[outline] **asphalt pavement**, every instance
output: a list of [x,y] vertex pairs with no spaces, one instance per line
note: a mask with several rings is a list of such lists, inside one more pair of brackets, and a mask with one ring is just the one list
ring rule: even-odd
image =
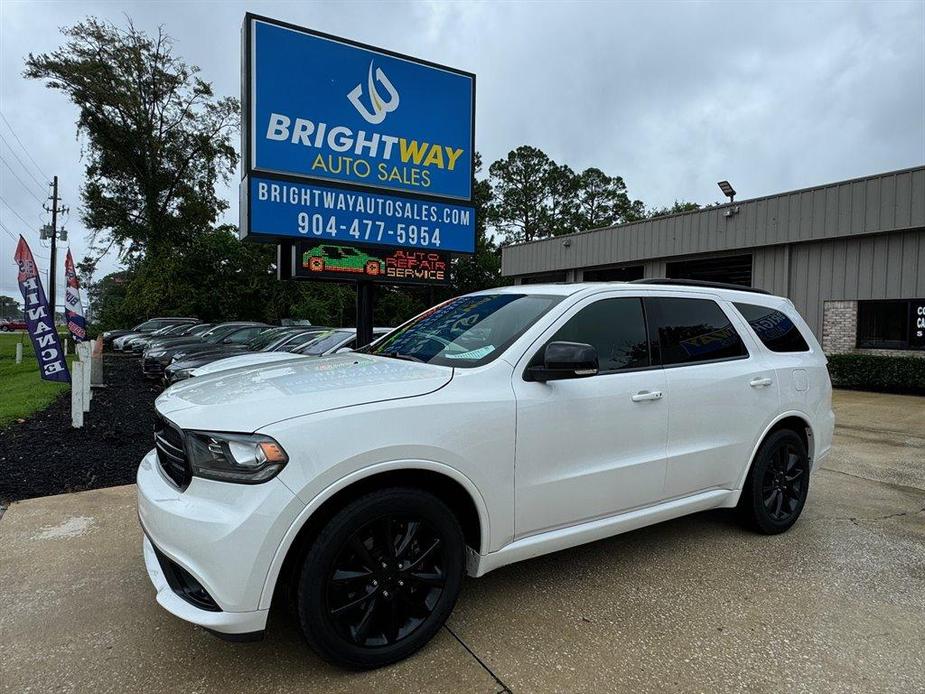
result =
[[397,665],[367,673],[344,672],[319,661],[303,643],[294,622],[283,612],[273,612],[267,639],[253,644],[228,644],[169,615],[157,606],[142,561],[132,485],[12,503],[0,523],[0,691],[21,692],[359,692],[661,692],[738,691],[761,692],[923,692],[925,681],[925,398],[837,391],[837,428],[833,456],[812,480],[809,500],[800,522],[784,536],[763,537],[741,529],[728,511],[702,513],[501,569],[467,583],[448,625],[424,651]]

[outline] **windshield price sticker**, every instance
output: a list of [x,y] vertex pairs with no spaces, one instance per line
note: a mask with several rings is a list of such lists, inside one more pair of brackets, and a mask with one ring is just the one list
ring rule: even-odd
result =
[[435,202],[412,200],[402,197],[346,190],[309,184],[283,182],[267,179],[251,178],[246,199],[249,236],[302,238],[319,241],[416,248],[447,252],[474,253],[475,214],[472,208]]

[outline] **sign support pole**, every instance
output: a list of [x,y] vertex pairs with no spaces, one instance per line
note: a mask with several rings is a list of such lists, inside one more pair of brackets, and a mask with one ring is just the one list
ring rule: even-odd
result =
[[357,281],[357,287],[356,314],[357,342],[356,344],[357,348],[363,347],[371,343],[373,339],[373,312],[375,283],[367,281]]

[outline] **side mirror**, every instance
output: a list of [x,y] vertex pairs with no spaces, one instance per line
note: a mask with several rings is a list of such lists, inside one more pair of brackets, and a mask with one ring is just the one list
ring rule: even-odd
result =
[[232,341],[231,337],[227,337],[222,340],[223,345],[224,344],[231,344],[232,342]]
[[539,382],[592,376],[597,374],[599,370],[598,356],[595,348],[587,343],[562,342],[550,342],[545,348],[543,366],[531,366],[525,374],[526,380]]
[[349,347],[341,347],[335,351],[335,354],[339,354],[351,352],[353,351],[353,348]]

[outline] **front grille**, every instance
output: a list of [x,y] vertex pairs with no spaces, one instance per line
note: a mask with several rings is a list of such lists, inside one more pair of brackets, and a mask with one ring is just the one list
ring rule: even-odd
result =
[[150,358],[145,358],[142,363],[142,367],[143,373],[147,375],[158,376],[163,374],[165,367],[163,363],[156,359]]
[[154,435],[156,452],[160,466],[165,475],[176,484],[179,488],[184,489],[189,484],[191,477],[191,472],[185,451],[182,432],[157,413],[156,416]]

